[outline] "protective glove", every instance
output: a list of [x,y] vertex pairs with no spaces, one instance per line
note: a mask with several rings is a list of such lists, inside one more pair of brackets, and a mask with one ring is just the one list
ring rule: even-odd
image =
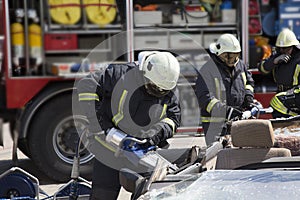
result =
[[254,103],[254,99],[252,95],[246,95],[244,99],[244,106],[246,109],[250,109],[251,108],[253,103]]
[[155,137],[145,139],[148,141],[146,143],[142,144],[140,144],[140,147],[144,149],[147,149],[152,146],[155,147],[159,144],[160,140],[157,136],[153,136]]
[[226,119],[229,120],[230,120],[236,117],[241,118],[243,113],[241,113],[243,112],[233,107],[229,106],[227,108]]
[[287,54],[282,54],[280,55],[274,59],[273,63],[277,65],[277,64],[284,63],[288,63],[288,62],[291,58],[291,56]]
[[139,145],[143,148],[148,148],[151,146],[157,146],[161,148],[164,148],[169,145],[165,138],[164,139],[164,134],[163,123],[159,122],[159,123],[154,124],[150,129],[146,131],[143,130],[142,129],[140,134],[142,137],[147,139],[147,142],[143,144]]
[[242,114],[241,120],[242,119],[250,119],[248,118],[252,117],[252,115],[251,111],[247,110],[249,111],[244,111]]

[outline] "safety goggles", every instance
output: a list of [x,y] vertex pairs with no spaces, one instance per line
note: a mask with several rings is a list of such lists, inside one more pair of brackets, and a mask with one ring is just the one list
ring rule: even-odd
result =
[[158,97],[162,97],[166,95],[170,92],[169,90],[165,90],[159,87],[152,82],[149,82],[145,84],[146,91],[150,94],[150,95]]
[[237,62],[238,64],[240,53],[236,53],[226,52],[221,54],[220,53],[219,57],[226,65],[231,67],[236,66]]
[[290,47],[276,47],[276,52],[284,54],[291,54],[291,52],[293,48],[293,46],[288,46]]

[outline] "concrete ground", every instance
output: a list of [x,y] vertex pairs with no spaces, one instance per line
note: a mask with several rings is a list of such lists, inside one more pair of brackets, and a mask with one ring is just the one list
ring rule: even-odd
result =
[[[18,156],[18,161],[17,165],[12,162],[12,148],[13,144],[8,130],[9,124],[4,123],[3,129],[4,133],[4,146],[2,149],[0,146],[0,176],[6,171],[10,169],[15,166],[19,167],[24,170],[38,179],[40,188],[43,191],[48,195],[53,195],[62,187],[67,183],[60,184],[62,183],[56,183],[48,178],[39,171],[32,161],[19,151],[17,152]],[[178,135],[173,137],[175,138],[169,140],[170,148],[179,148],[190,147],[194,145],[205,146],[204,137],[185,135]],[[118,200],[125,200],[130,199],[130,194],[122,188]],[[47,197],[46,195],[39,195],[40,199]]]

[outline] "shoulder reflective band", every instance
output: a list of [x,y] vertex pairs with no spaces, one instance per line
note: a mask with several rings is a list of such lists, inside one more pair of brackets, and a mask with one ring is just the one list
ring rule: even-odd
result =
[[115,125],[117,126],[118,123],[123,119],[124,115],[123,111],[124,107],[124,103],[128,92],[127,90],[124,90],[120,99],[118,107],[118,113],[114,116],[112,120]]
[[80,93],[79,96],[79,101],[90,101],[92,100],[99,101],[99,96],[95,93]]
[[298,80],[300,69],[300,65],[298,64],[297,63],[293,78],[293,86],[299,85],[298,84]]
[[265,61],[262,61],[260,65],[260,69],[263,73],[267,74],[271,72],[266,70],[265,71],[263,64],[264,66]]
[[219,102],[219,100],[215,98],[213,98],[208,104],[206,108],[206,111],[210,113],[214,105],[218,102]]
[[286,92],[283,92],[276,94],[271,100],[270,104],[274,109],[283,114],[294,116],[298,115],[298,114],[291,111],[288,111],[288,110],[284,105],[278,98],[278,96],[285,95],[286,95]]
[[208,123],[211,122],[224,122],[225,120],[225,118],[219,117],[207,117],[201,116],[201,121],[204,122]]
[[167,107],[167,104],[164,104],[163,107],[162,114],[161,112],[160,119],[166,114]]
[[254,92],[254,90],[252,86],[250,85],[246,85],[245,88],[246,89],[252,91],[250,92]]
[[174,135],[175,131],[175,125],[174,121],[169,118],[163,118],[165,119],[161,120],[162,122],[166,123],[172,127],[172,132]]
[[221,99],[221,91],[220,87],[221,89],[220,83],[218,78],[216,78],[214,79],[215,83],[216,91],[216,95],[217,99]]
[[116,149],[115,149],[107,143],[100,138],[100,137],[96,135],[95,138],[95,140],[105,147],[106,148],[113,152],[116,152]]

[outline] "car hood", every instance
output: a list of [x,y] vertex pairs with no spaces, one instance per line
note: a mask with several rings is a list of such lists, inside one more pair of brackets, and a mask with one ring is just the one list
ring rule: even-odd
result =
[[169,200],[181,200],[185,199],[192,200],[197,200],[201,199],[210,200],[221,200],[244,199],[248,200],[253,199],[261,199],[268,200],[281,199],[279,200],[288,199],[298,199],[300,195],[300,171],[264,170],[210,170],[202,173],[170,185],[163,187],[163,183],[156,183],[157,185],[151,190],[140,197],[139,200],[151,199],[152,200],[164,199]]

